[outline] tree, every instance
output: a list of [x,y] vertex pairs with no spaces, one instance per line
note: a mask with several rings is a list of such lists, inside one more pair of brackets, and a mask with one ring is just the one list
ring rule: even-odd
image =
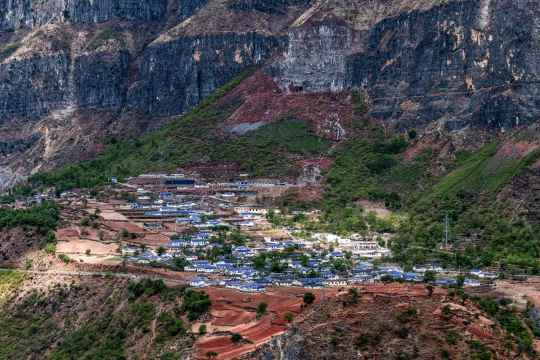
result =
[[428,296],[431,297],[433,293],[434,289],[432,285],[428,284],[426,287],[426,288],[428,292]]
[[184,271],[185,265],[186,267],[188,265],[188,261],[183,257],[174,257],[173,260],[173,265],[174,269],[180,271]]
[[424,281],[426,283],[430,283],[436,280],[436,276],[435,272],[431,271],[426,271],[424,274],[423,282]]
[[267,303],[263,302],[261,302],[257,307],[257,317],[260,317],[266,314],[267,308],[268,307]]
[[358,291],[356,288],[350,288],[348,292],[349,297],[349,301],[347,301],[351,304],[357,304],[359,296]]
[[262,253],[257,256],[253,258],[253,264],[255,268],[255,269],[260,270],[264,270],[264,269],[266,265],[266,255],[263,253]]
[[236,344],[243,340],[242,334],[241,336],[239,333],[233,333],[231,336],[231,341]]
[[159,246],[156,251],[158,256],[163,256],[161,255],[165,254],[166,250],[163,246]]
[[303,302],[307,305],[308,305],[312,304],[315,300],[315,295],[313,293],[309,292],[308,292],[304,294],[303,298]]
[[210,351],[206,353],[207,358],[209,359],[213,359],[217,358],[218,354],[217,353],[213,351]]
[[300,260],[300,262],[302,266],[307,267],[309,263],[309,256],[305,255],[307,254],[302,254]]
[[292,313],[288,312],[284,314],[284,319],[287,323],[291,323],[293,321],[294,317]]
[[207,331],[207,326],[205,324],[201,324],[199,327],[199,331],[198,329],[199,335],[205,335]]
[[89,226],[90,224],[90,219],[87,217],[83,217],[85,218],[81,219],[80,224],[82,226]]
[[460,274],[460,275],[457,276],[456,279],[457,282],[456,285],[458,288],[462,288],[464,284],[465,280],[465,276]]

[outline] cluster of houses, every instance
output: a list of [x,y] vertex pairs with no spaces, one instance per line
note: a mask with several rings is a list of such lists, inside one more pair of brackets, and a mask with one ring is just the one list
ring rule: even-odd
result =
[[[223,241],[218,241],[217,231],[225,227],[241,229],[252,227],[257,222],[266,218],[269,209],[261,206],[239,204],[232,199],[240,192],[255,188],[283,187],[289,184],[268,180],[245,180],[208,184],[187,178],[180,174],[168,176],[145,176],[138,183],[160,186],[160,192],[152,192],[140,187],[137,191],[137,201],[131,205],[131,210],[141,213],[147,220],[144,224],[145,229],[159,231],[162,227],[161,222],[164,218],[176,227],[167,246],[158,251],[150,249],[138,250],[133,247],[126,246],[124,254],[131,262],[171,264],[178,258],[184,259],[184,271],[197,273],[190,285],[194,287],[222,286],[248,292],[264,291],[268,286],[298,286],[308,288],[338,287],[387,279],[411,282],[423,282],[426,271],[437,273],[435,284],[448,286],[457,284],[454,276],[443,276],[444,270],[437,266],[419,267],[406,271],[395,265],[373,265],[391,254],[387,246],[390,234],[353,235],[346,238],[333,234],[323,233],[313,234],[310,240],[297,238],[292,231],[289,241],[275,241],[267,237],[262,241],[250,241],[246,244],[228,245],[227,251],[214,251],[224,248]],[[190,195],[180,195],[172,189],[185,188],[211,187],[220,191],[214,196],[207,195],[198,197]],[[481,283],[476,279],[491,279],[491,274],[475,272],[472,278],[465,279],[465,285],[476,286]],[[260,254],[266,254],[265,263],[261,265]],[[177,227],[191,230],[178,233]],[[211,251],[219,255],[208,256]],[[233,214],[223,218],[224,213]],[[312,246],[315,244],[325,244],[325,246]],[[214,199],[218,204],[210,204]]]
[[[257,292],[264,291],[268,286],[312,288],[317,289],[331,287],[343,287],[363,283],[368,283],[383,280],[385,277],[395,281],[416,282],[424,282],[423,274],[416,272],[405,272],[397,266],[387,266],[375,267],[371,262],[360,262],[346,275],[338,275],[331,271],[322,270],[316,277],[302,277],[290,272],[282,273],[261,273],[249,268],[240,268],[236,271],[226,269],[225,273],[234,276],[230,278],[224,277],[217,279],[203,275],[199,275],[192,279],[190,285],[195,287],[222,286],[246,292]],[[441,286],[452,286],[457,284],[457,279],[449,277],[437,277],[433,284]],[[211,268],[215,271],[221,271],[219,264],[197,264],[189,270],[194,271],[201,268]],[[465,278],[464,285],[473,287],[482,285],[479,280],[472,278]]]
[[[176,256],[181,256],[187,261],[183,271],[195,272],[199,274],[191,281],[191,286],[197,287],[216,286],[223,286],[247,292],[257,292],[262,291],[269,286],[278,286],[282,287],[295,286],[307,288],[341,287],[363,283],[369,283],[386,279],[395,281],[416,282],[423,282],[425,273],[429,271],[437,274],[434,284],[444,286],[450,286],[458,284],[455,277],[444,275],[445,271],[437,266],[414,267],[412,271],[406,271],[396,265],[381,265],[377,266],[370,260],[355,258],[346,260],[352,265],[345,270],[335,268],[334,264],[336,260],[345,260],[345,256],[341,251],[336,251],[326,254],[311,253],[309,257],[304,254],[301,260],[297,252],[281,256],[279,261],[281,268],[276,273],[268,266],[257,270],[253,260],[254,256],[263,253],[282,252],[283,246],[276,247],[276,242],[267,242],[263,246],[255,248],[244,246],[233,246],[231,256],[227,257],[221,256],[217,261],[212,261],[198,257],[196,252],[184,252],[186,244],[183,240],[172,240],[176,247],[173,252],[169,252],[159,256],[150,250],[140,254],[137,258],[146,261],[158,261],[162,263],[172,262]],[[465,279],[464,286],[478,286],[482,283],[477,279],[491,279],[496,275],[479,271],[470,272],[472,276]],[[196,233],[194,238],[203,237],[199,240],[189,240],[196,242],[188,245],[199,245],[198,241],[208,241],[208,232]]]

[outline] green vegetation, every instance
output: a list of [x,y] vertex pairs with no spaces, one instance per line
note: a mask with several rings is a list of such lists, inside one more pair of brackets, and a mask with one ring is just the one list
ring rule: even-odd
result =
[[[118,288],[114,287],[113,292],[106,295],[106,300],[97,308],[88,295],[95,294],[96,290],[84,285],[55,286],[46,293],[35,291],[24,297],[22,301],[8,311],[0,310],[0,359],[36,358],[54,360],[83,359],[97,359],[124,360],[128,358],[130,349],[138,343],[154,336],[157,344],[154,349],[146,349],[150,358],[160,358],[160,351],[174,341],[176,354],[182,353],[183,349],[190,349],[194,340],[187,333],[177,308],[178,296],[183,290],[163,288],[156,282],[145,281],[139,286],[131,285],[131,290],[125,287]],[[22,274],[13,272],[0,274],[0,285],[8,283],[13,285],[21,282]],[[137,299],[130,298],[129,302],[124,301],[133,289],[144,288]],[[57,315],[62,315],[62,326],[58,325]],[[151,331],[153,320],[156,324],[155,335]],[[120,284],[115,282],[108,285]]]
[[310,292],[306,292],[303,296],[303,300],[304,304],[308,305],[312,304],[315,300],[315,296],[314,294]]
[[0,271],[0,305],[3,305],[3,303],[10,291],[18,287],[22,283],[25,278],[25,274],[21,272],[13,270],[14,271]]
[[45,235],[56,229],[59,219],[59,209],[53,202],[45,202],[43,204],[24,209],[18,209],[4,208],[0,209],[0,229],[13,228],[21,226],[35,227],[40,234]]
[[418,314],[418,312],[416,308],[412,306],[411,306],[404,310],[398,314],[397,319],[400,323],[404,324],[412,321],[416,319]]
[[231,336],[231,341],[236,344],[242,341],[243,339],[242,335],[238,333],[233,333]]
[[518,174],[525,168],[531,165],[540,155],[540,151],[534,151],[521,159],[502,158],[495,155],[499,149],[499,144],[495,142],[485,146],[478,152],[462,160],[460,166],[445,177],[434,187],[432,197],[439,198],[452,197],[464,192],[495,193],[501,189],[511,178]]
[[211,305],[211,302],[208,295],[201,291],[196,291],[190,289],[185,292],[183,300],[182,311],[186,313],[189,320],[192,321],[196,320],[202,315],[208,311]]
[[[496,195],[509,180],[529,166],[537,159],[540,154],[537,150],[520,160],[502,158],[497,153],[499,146],[495,143],[487,145],[478,152],[467,156],[458,155],[458,163],[456,168],[438,182],[432,189],[427,191],[412,205],[408,208],[409,217],[399,225],[392,247],[397,259],[405,263],[420,263],[434,259],[440,260],[443,264],[468,268],[480,266],[500,265],[503,270],[515,267],[537,273],[540,266],[537,259],[540,255],[540,238],[538,227],[530,224],[521,218],[511,215],[512,207],[496,199]],[[439,251],[438,247],[444,237],[444,217],[449,216],[451,237],[449,243],[459,250],[452,254]]]
[[158,319],[158,326],[160,333],[157,339],[158,343],[164,341],[167,339],[178,336],[180,334],[185,334],[186,332],[183,321],[172,313],[166,312],[160,315]]
[[334,164],[327,174],[327,187],[322,206],[324,210],[323,221],[331,226],[326,230],[339,233],[354,232],[362,232],[368,229],[383,231],[392,231],[392,225],[376,217],[365,213],[355,202],[365,199],[383,203],[388,207],[395,210],[405,209],[412,204],[421,193],[421,189],[429,187],[432,180],[428,169],[432,155],[430,151],[425,151],[411,160],[404,161],[404,152],[408,145],[407,141],[403,136],[388,135],[380,128],[361,121],[355,130],[355,135],[349,140],[342,144],[333,155],[334,159]]
[[533,352],[533,336],[530,329],[525,324],[520,317],[518,312],[509,307],[507,303],[502,303],[492,299],[487,299],[475,298],[476,303],[489,315],[493,318],[496,319],[503,328],[515,337],[520,347],[521,351]]
[[260,317],[266,314],[267,310],[268,304],[264,302],[262,302],[258,304],[256,312],[257,313],[257,317]]
[[137,299],[143,295],[150,296],[163,293],[168,289],[162,279],[155,280],[149,279],[144,279],[138,282],[130,282],[128,286],[129,298],[133,300]]
[[66,264],[69,264],[72,260],[68,255],[64,254],[60,254],[58,255],[58,259],[59,259]]
[[96,320],[91,321],[80,328],[65,338],[63,340],[52,354],[49,360],[80,359],[126,359],[124,352],[127,339],[132,331],[136,329],[140,329],[144,331],[148,331],[148,325],[154,314],[154,308],[152,304],[145,303],[143,304],[132,304],[127,311],[120,313],[110,313]]
[[287,323],[291,323],[293,320],[294,319],[294,315],[291,313],[290,312],[286,312],[284,315],[284,319]]
[[88,49],[94,50],[100,47],[110,40],[117,41],[120,45],[122,47],[126,46],[126,43],[124,35],[120,29],[110,28],[106,28],[98,33],[93,37],[88,45]]
[[245,170],[258,175],[285,175],[295,171],[293,164],[294,157],[300,155],[313,155],[326,152],[329,147],[328,142],[314,135],[304,122],[292,119],[287,119],[265,126],[241,136],[224,136],[221,127],[222,123],[240,104],[237,100],[224,103],[218,101],[245,78],[245,73],[218,90],[197,107],[161,129],[135,140],[118,141],[114,139],[110,140],[104,153],[93,160],[67,166],[51,172],[38,174],[30,178],[29,182],[33,187],[46,186],[55,186],[58,191],[74,188],[92,188],[106,183],[111,176],[116,176],[120,179],[151,171],[173,171],[179,166],[197,163],[236,162]]

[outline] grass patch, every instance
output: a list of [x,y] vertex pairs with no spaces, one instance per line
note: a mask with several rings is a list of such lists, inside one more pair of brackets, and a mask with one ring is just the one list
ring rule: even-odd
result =
[[100,47],[110,40],[113,40],[119,42],[120,46],[123,47],[126,45],[124,34],[118,29],[110,27],[112,28],[107,28],[101,31],[94,36],[90,41],[87,48],[91,50],[94,50]]
[[7,298],[11,295],[12,291],[22,284],[25,278],[25,273],[13,270],[9,270],[7,271],[0,271],[0,305],[2,305]]
[[56,229],[59,219],[60,213],[58,208],[55,203],[49,202],[42,203],[44,204],[24,209],[18,209],[4,208],[0,209],[0,229],[14,228],[21,226],[29,226],[37,228],[40,233],[45,234]]
[[0,61],[2,61],[8,58],[12,55],[21,47],[21,43],[14,43],[6,45],[4,47],[0,48]]

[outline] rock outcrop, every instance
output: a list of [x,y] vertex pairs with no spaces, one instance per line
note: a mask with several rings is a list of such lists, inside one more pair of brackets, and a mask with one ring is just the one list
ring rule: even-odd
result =
[[[288,113],[288,106],[310,108],[305,102],[321,98],[312,94],[331,94],[346,99],[350,90],[360,89],[367,95],[371,117],[401,129],[412,128],[454,132],[478,128],[495,132],[537,123],[540,112],[539,74],[540,30],[540,9],[527,0],[363,0],[356,2],[334,0],[324,3],[305,0],[97,0],[0,0],[0,137],[4,156],[0,161],[3,177],[13,170],[14,177],[59,164],[56,160],[48,163],[38,155],[43,148],[56,149],[54,159],[60,159],[64,143],[45,144],[43,129],[58,114],[70,124],[80,124],[81,113],[95,133],[75,148],[65,149],[69,154],[99,147],[100,138],[112,132],[123,135],[127,129],[153,128],[193,107],[214,90],[244,70],[255,65],[262,67],[278,86],[279,100],[265,101],[274,91],[251,97],[250,114],[264,114],[248,120],[252,123],[267,121],[267,111],[257,111],[254,106],[278,103],[279,114]],[[310,116],[319,119],[329,119],[323,128],[318,120],[315,131],[337,141],[345,139],[351,117],[333,113]],[[33,160],[22,166],[25,155]],[[314,104],[313,109],[328,108]],[[235,113],[236,119],[247,118]]]
[[406,127],[419,127],[440,119],[444,120],[448,130],[477,126],[499,129],[529,124],[537,120],[540,114],[538,86],[539,64],[534,59],[540,50],[539,24],[540,10],[527,1],[490,0],[474,1],[467,0],[441,5],[425,11],[414,11],[381,21],[371,29],[365,50],[350,57],[348,78],[353,86],[366,88],[373,99],[372,113],[376,118],[395,121]]
[[242,70],[248,67],[262,63],[271,56],[273,52],[280,48],[281,40],[275,37],[256,33],[234,34],[229,34],[194,37],[183,37],[163,42],[157,42],[152,44],[146,49],[139,74],[140,80],[136,82],[130,90],[129,97],[129,108],[140,112],[162,116],[179,114],[196,105],[218,87],[230,80]]
[[1,0],[0,5],[0,31],[11,31],[25,27],[29,28],[38,27],[51,22],[66,22],[74,24],[93,24],[118,19],[133,21],[163,21],[167,14],[167,0],[41,0]]

